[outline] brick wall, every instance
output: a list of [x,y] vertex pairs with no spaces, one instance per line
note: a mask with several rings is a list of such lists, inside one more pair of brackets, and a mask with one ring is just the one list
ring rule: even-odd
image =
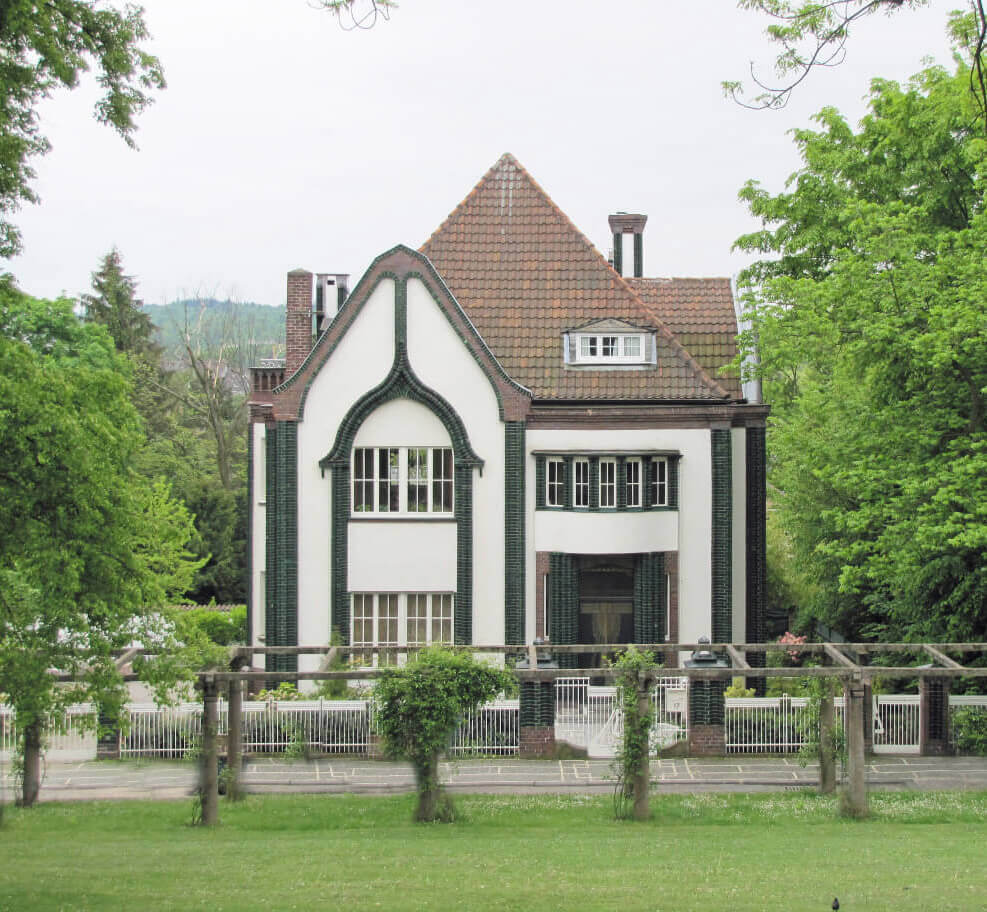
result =
[[288,273],[287,282],[286,339],[285,377],[290,377],[301,365],[311,350],[312,342],[313,273],[299,269]]
[[698,724],[691,724],[689,734],[689,754],[696,756],[725,756],[725,733],[723,724],[706,725]]
[[519,730],[519,757],[531,759],[552,757],[555,752],[555,731],[554,726],[522,726]]

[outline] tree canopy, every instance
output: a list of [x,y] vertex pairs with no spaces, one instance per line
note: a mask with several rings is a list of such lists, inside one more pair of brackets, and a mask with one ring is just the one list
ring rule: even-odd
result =
[[40,101],[59,88],[75,88],[82,73],[95,66],[103,94],[95,108],[95,119],[112,127],[130,145],[134,145],[135,117],[151,102],[151,92],[165,86],[160,62],[140,46],[149,37],[140,7],[93,0],[0,0],[0,256],[9,257],[19,251],[22,239],[9,217],[22,203],[38,201],[30,182],[36,176],[30,161],[48,151],[50,143],[41,132],[37,110]]
[[772,195],[752,180],[740,194],[763,228],[738,240],[736,247],[764,255],[741,276],[753,327],[744,339],[748,351],[758,346],[765,389],[775,409],[770,439],[773,518],[787,534],[805,621],[818,619],[846,635],[968,640],[987,636],[987,430],[984,423],[987,388],[987,211],[987,147],[963,64],[952,74],[936,66],[922,71],[906,86],[883,80],[873,81],[868,114],[854,130],[834,108],[815,116],[820,129],[794,132],[803,163],[780,194]]
[[[752,62],[750,74],[758,93],[746,101],[743,84],[738,81],[723,82],[724,89],[739,103],[751,108],[778,108],[786,105],[792,93],[815,68],[836,66],[843,62],[852,26],[859,21],[878,13],[892,15],[900,11],[929,5],[929,0],[795,0],[739,0],[738,7],[767,15],[773,21],[766,31],[769,40],[782,47],[774,65],[775,77],[770,81],[758,74]],[[987,11],[984,0],[968,0],[968,15],[953,15],[951,28],[963,34],[965,44],[970,51],[972,65],[968,75],[969,85],[983,117],[987,118],[987,72],[983,56],[987,34]]]
[[[141,479],[132,466],[144,439],[140,420],[130,400],[130,370],[103,328],[77,320],[70,301],[38,301],[18,291],[9,278],[0,279],[0,449],[4,454],[0,477],[0,688],[16,709],[19,729],[36,728],[46,714],[74,701],[95,700],[111,715],[123,696],[111,653],[137,639],[166,636],[160,611],[170,600],[188,589],[200,564],[186,549],[194,529],[186,508],[172,499],[166,485]],[[52,669],[81,679],[73,688],[55,686]]]

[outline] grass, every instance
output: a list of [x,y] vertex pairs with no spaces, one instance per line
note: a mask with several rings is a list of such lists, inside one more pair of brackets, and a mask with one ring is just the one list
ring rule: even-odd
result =
[[449,826],[411,824],[411,796],[372,798],[348,796],[254,796],[237,805],[221,804],[221,826],[209,831],[188,827],[192,802],[116,802],[42,805],[28,812],[7,808],[0,834],[0,910],[301,910],[450,909],[621,910],[827,910],[836,895],[846,911],[890,909],[987,910],[987,793],[871,793],[873,817],[861,823],[835,820],[835,802],[810,793],[654,796],[650,823],[615,822],[608,798],[577,796],[458,796],[459,821]]

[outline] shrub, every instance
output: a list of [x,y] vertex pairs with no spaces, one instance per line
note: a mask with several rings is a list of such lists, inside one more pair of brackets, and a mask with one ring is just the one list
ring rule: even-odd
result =
[[982,755],[987,755],[987,708],[979,707],[964,707],[958,709],[953,713],[951,721],[957,750],[962,753]]

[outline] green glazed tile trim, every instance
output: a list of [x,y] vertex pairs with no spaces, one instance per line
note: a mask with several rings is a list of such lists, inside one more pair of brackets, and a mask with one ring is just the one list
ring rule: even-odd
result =
[[[747,642],[765,642],[767,634],[765,620],[766,576],[766,429],[762,427],[747,427],[746,432],[746,636]],[[753,653],[747,656],[748,662],[754,667],[763,667],[766,657],[764,653]],[[757,683],[762,689],[766,682],[760,678]]]
[[600,470],[599,457],[594,456],[590,458],[589,473],[589,482],[590,486],[589,497],[589,507],[590,511],[597,511],[600,509],[599,500],[599,490]]
[[[266,489],[265,570],[265,644],[275,642],[277,635],[276,609],[277,601],[276,572],[277,512],[277,424],[266,427],[265,439],[266,455],[266,466],[265,479]],[[275,669],[275,657],[267,657],[265,669]]]
[[679,510],[679,469],[680,457],[676,456],[671,456],[667,458],[668,509]]
[[571,455],[563,458],[563,482],[564,490],[563,509],[568,510],[573,510],[573,495],[574,473],[573,467],[574,459]]
[[351,511],[350,466],[346,465],[333,465],[331,472],[331,583],[331,621],[330,640],[333,631],[337,632],[343,644],[350,645],[350,596],[347,583],[348,569],[348,523]]
[[[298,619],[297,588],[298,573],[297,520],[297,422],[279,422],[276,473],[276,570],[275,641],[268,641],[268,645],[298,645]],[[297,671],[297,656],[277,656],[276,661],[277,671]]]
[[472,579],[473,571],[472,500],[473,468],[483,466],[483,461],[474,452],[461,417],[443,397],[422,383],[411,368],[407,355],[407,281],[398,277],[395,281],[395,358],[387,378],[355,403],[341,421],[332,450],[319,463],[323,471],[331,469],[333,482],[332,505],[332,624],[348,642],[350,608],[347,587],[347,527],[350,517],[351,454],[356,434],[367,417],[380,406],[395,399],[405,398],[423,405],[439,418],[449,434],[454,454],[454,494],[457,529],[457,589],[454,613],[454,636],[457,643],[469,644],[472,640]]
[[666,606],[664,554],[657,552],[639,554],[635,562],[633,598],[634,641],[638,643],[659,643],[665,640],[665,612]]
[[525,454],[526,424],[519,422],[505,422],[505,481],[504,530],[505,538],[504,555],[505,577],[505,644],[524,644],[525,638],[526,602],[525,597],[526,587],[525,544],[526,540],[525,491]]
[[[579,604],[579,584],[576,564],[571,554],[553,551],[549,556],[549,592],[551,611],[551,641],[561,645],[576,644],[578,636]],[[577,668],[578,656],[570,654],[561,654],[556,657],[561,668]]]
[[712,576],[711,599],[711,639],[715,642],[732,642],[732,479],[731,432],[729,428],[713,428],[711,432],[712,488],[712,524],[711,547]]
[[627,508],[626,495],[626,459],[622,456],[618,456],[616,460],[616,471],[615,475],[616,481],[616,509],[621,512]]
[[536,458],[536,470],[535,474],[536,494],[536,509],[544,509],[546,506],[546,493],[545,489],[546,481],[546,457],[539,454]]
[[726,686],[725,681],[692,679],[689,682],[689,719],[690,725],[723,725],[725,712],[724,694]]

